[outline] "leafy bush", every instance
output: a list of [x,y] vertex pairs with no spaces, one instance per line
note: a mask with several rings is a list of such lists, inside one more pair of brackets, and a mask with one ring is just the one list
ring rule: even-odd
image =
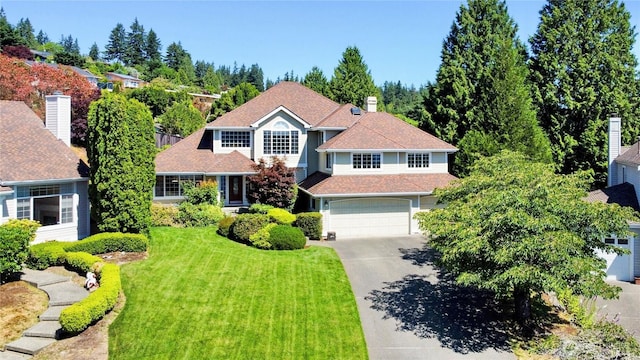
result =
[[298,228],[286,225],[277,225],[270,230],[270,236],[269,240],[273,248],[277,250],[292,250],[305,248],[304,247],[306,243],[306,239],[303,232]]
[[64,256],[64,261],[67,266],[78,272],[85,273],[91,271],[94,264],[102,261],[102,259],[100,258],[85,252],[67,252]]
[[220,220],[218,224],[218,228],[217,232],[221,235],[225,237],[229,237],[230,233],[230,230],[235,220],[235,217],[231,216],[225,216],[224,218]]
[[317,240],[321,238],[322,234],[322,214],[318,212],[307,212],[298,214],[294,225],[302,230],[305,235],[311,239]]
[[64,263],[65,250],[62,243],[55,241],[32,245],[29,249],[29,254],[26,263],[29,268],[40,270],[53,266],[59,265]]
[[269,223],[254,234],[250,235],[249,239],[252,245],[258,248],[263,249],[271,249],[272,245],[270,242],[270,230],[278,224],[275,223]]
[[274,206],[265,204],[255,203],[250,206],[249,211],[250,213],[254,213],[267,214],[269,210],[274,209]]
[[251,235],[254,234],[270,222],[268,216],[261,214],[241,214],[236,217],[231,230],[232,237],[237,240],[247,243]]
[[195,184],[192,182],[186,182],[182,183],[182,192],[184,196],[184,201],[194,205],[203,204],[218,205],[218,186],[216,181],[208,180]]
[[270,218],[270,220],[282,225],[290,225],[296,220],[296,216],[292,214],[286,210],[282,209],[276,208],[269,210],[267,214]]
[[39,225],[38,223],[30,220],[12,220],[0,226],[0,283],[2,283],[4,278],[20,271],[24,262],[28,257],[29,242],[35,238],[35,233]]
[[93,323],[104,317],[104,315],[114,307],[121,289],[120,268],[114,264],[104,264],[98,273],[100,286],[85,299],[66,308],[61,312],[59,321],[63,330],[72,334],[78,333],[84,330]]
[[178,207],[171,205],[166,205],[153,203],[151,206],[151,226],[177,226]]
[[117,233],[99,233],[77,242],[65,243],[64,248],[67,251],[81,251],[93,254],[100,254],[119,251],[124,252],[142,252],[147,250],[148,246],[148,241],[147,237],[141,234]]
[[195,205],[188,202],[181,202],[178,208],[178,221],[183,225],[188,227],[216,225],[225,215],[222,209],[218,206],[204,203]]
[[253,167],[257,174],[248,177],[248,182],[249,186],[246,195],[250,203],[255,203],[268,204],[280,208],[289,208],[295,204],[295,199],[297,192],[297,187],[295,179],[295,169],[287,167],[284,159],[273,156],[269,164],[264,158],[260,158],[257,163]]

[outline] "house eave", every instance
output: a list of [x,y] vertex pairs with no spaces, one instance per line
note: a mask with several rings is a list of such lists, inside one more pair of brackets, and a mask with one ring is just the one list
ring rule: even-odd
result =
[[241,131],[253,131],[254,129],[250,127],[242,126],[244,127],[238,126],[205,126],[206,131],[207,130],[222,130]]
[[324,198],[328,197],[335,198],[361,197],[378,197],[401,196],[423,196],[432,195],[434,191],[416,192],[403,192],[381,193],[352,193],[342,194],[338,193],[332,194],[314,194],[303,188],[298,188],[302,191],[314,198]]
[[77,178],[55,179],[45,179],[33,180],[11,181],[3,181],[0,185],[7,186],[37,185],[56,183],[63,183],[84,182],[88,182],[90,178],[86,177],[79,177]]
[[454,153],[458,151],[458,149],[417,149],[401,148],[379,149],[352,149],[354,148],[336,149],[337,148],[324,149],[316,148],[316,151],[321,153],[324,152],[330,152],[334,153],[343,152],[373,152],[371,153],[380,152],[401,152],[432,153],[438,152],[439,153]]
[[301,124],[302,124],[305,129],[311,129],[312,126],[297,115],[285,107],[281,105],[256,121],[249,126],[252,128],[256,128],[260,126],[260,124],[270,118],[277,113],[282,111],[290,116]]

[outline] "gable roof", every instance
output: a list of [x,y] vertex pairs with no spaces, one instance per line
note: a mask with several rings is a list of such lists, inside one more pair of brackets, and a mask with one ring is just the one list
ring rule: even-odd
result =
[[70,180],[88,176],[88,166],[79,159],[73,151],[60,140],[55,137],[44,125],[43,121],[23,102],[0,100],[0,153],[0,185],[6,185],[13,182],[53,180]]
[[382,195],[387,195],[428,194],[432,193],[435,189],[444,187],[457,178],[449,173],[421,174],[357,175],[331,175],[320,172],[315,172],[301,182],[299,186],[302,190],[314,196],[330,196],[335,197],[361,195],[359,196]]
[[600,190],[596,190],[589,193],[585,200],[591,202],[615,203],[624,206],[630,207],[637,211],[640,211],[640,207],[635,190],[634,185],[627,182],[613,186]]
[[297,116],[313,126],[319,123],[334,111],[340,107],[339,104],[329,99],[298,83],[292,82],[281,82],[239,107],[225,114],[206,125],[211,128],[226,127],[249,127],[257,120],[262,118],[281,106],[285,107]]
[[393,149],[416,150],[443,150],[449,152],[458,151],[454,146],[387,113],[381,112],[370,112],[362,114],[356,124],[322,144],[318,149],[322,151],[367,150],[389,150]]
[[640,140],[630,147],[614,160],[618,163],[635,166],[640,166]]
[[228,154],[215,154],[212,150],[212,140],[211,131],[202,128],[169,148],[161,152],[157,155],[155,160],[156,168],[156,173],[160,174],[179,173],[204,173],[208,174],[221,173],[252,174],[256,172],[252,167],[255,163],[236,150]]

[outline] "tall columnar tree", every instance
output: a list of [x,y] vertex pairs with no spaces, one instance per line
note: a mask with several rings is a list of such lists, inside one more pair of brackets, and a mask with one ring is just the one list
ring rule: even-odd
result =
[[146,37],[144,50],[145,54],[146,60],[151,61],[159,61],[162,59],[161,50],[161,44],[160,40],[154,30],[150,29]]
[[44,32],[41,30],[40,30],[37,35],[36,38],[37,43],[41,45],[43,45],[49,42],[50,41],[48,35]]
[[426,130],[459,147],[461,152],[456,156],[454,172],[459,175],[466,174],[470,164],[480,156],[492,155],[504,148],[521,151],[537,160],[548,162],[551,158],[548,140],[538,124],[532,103],[531,90],[527,82],[528,72],[525,63],[524,46],[516,36],[517,27],[508,14],[504,1],[494,0],[470,0],[460,8],[442,49],[442,62],[437,74],[437,82],[430,85],[424,103],[426,115],[421,126]]
[[333,100],[340,103],[351,103],[357,106],[363,107],[366,98],[370,96],[376,96],[378,100],[378,106],[382,108],[382,97],[379,89],[374,82],[371,73],[363,59],[358,48],[354,47],[347,47],[337,67],[335,68],[333,77],[329,84],[332,97]]
[[90,165],[90,181],[89,194],[92,207],[92,215],[97,222],[99,231],[115,231],[135,233],[146,233],[150,225],[151,215],[150,211],[155,175],[155,145],[153,121],[150,111],[145,105],[135,100],[128,100],[119,94],[110,93],[91,104],[89,119],[89,138],[87,152]]
[[101,60],[100,59],[100,52],[98,47],[96,43],[94,42],[91,47],[89,52],[89,56],[92,60],[97,61]]
[[144,63],[145,59],[145,52],[147,36],[143,26],[138,21],[136,17],[134,21],[131,25],[130,30],[126,36],[126,42],[124,62],[129,66],[140,65]]
[[320,94],[330,98],[331,96],[329,84],[328,80],[321,69],[315,66],[303,77],[302,84]]
[[126,32],[124,27],[121,23],[117,23],[116,27],[112,30],[107,44],[105,48],[104,54],[104,58],[109,61],[114,61],[123,62],[125,57],[126,49]]
[[516,319],[525,323],[531,318],[531,297],[569,289],[575,295],[612,297],[621,289],[612,287],[604,282],[605,261],[595,253],[597,249],[621,254],[622,249],[604,243],[602,239],[613,234],[625,236],[629,229],[627,221],[635,219],[631,208],[622,208],[616,204],[590,203],[583,200],[591,178],[584,172],[568,175],[556,175],[552,164],[537,163],[521,154],[504,150],[491,158],[482,158],[472,165],[471,174],[448,188],[436,190],[436,194],[447,207],[417,214],[420,229],[429,235],[429,244],[441,253],[440,263],[456,277],[458,283],[492,291],[498,295],[514,300]]
[[531,69],[533,82],[537,87],[535,98],[540,123],[548,134],[551,140],[554,157],[563,173],[570,173],[579,169],[594,169],[596,173],[594,186],[598,187],[606,184],[607,162],[607,121],[609,114],[615,112],[623,118],[622,137],[623,143],[631,143],[640,133],[640,110],[638,96],[640,88],[636,74],[637,60],[632,52],[635,38],[634,29],[630,23],[630,14],[622,3],[615,0],[550,0],[541,11],[541,19],[536,33],[530,40],[532,52]]

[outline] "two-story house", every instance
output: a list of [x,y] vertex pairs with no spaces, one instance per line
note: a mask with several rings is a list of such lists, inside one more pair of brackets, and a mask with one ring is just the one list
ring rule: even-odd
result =
[[436,207],[432,194],[435,188],[445,186],[456,178],[448,173],[448,155],[456,151],[455,147],[389,114],[376,111],[376,97],[368,97],[366,109],[360,109],[350,104],[341,105],[297,83],[281,82],[247,103],[209,123],[202,129],[159,154],[156,159],[156,183],[154,200],[160,202],[175,202],[182,198],[180,182],[207,179],[217,179],[224,206],[237,206],[248,205],[246,197],[246,177],[255,173],[252,167],[258,159],[277,156],[285,159],[288,167],[294,168],[299,186],[299,204],[304,210],[318,211],[323,214],[323,233],[335,232],[337,237],[372,236],[410,234],[419,232],[417,223],[413,218],[414,213]]
[[88,186],[88,168],[69,147],[70,141],[71,97],[63,95],[46,96],[46,127],[42,121],[25,103],[17,101],[0,101],[0,172],[0,224],[12,218],[37,220],[42,226],[37,230],[35,243],[51,240],[73,241],[88,236],[90,231],[89,203],[87,190]]
[[[608,203],[616,203],[622,206],[628,206],[640,213],[639,201],[640,197],[640,140],[631,146],[625,147],[621,146],[621,132],[622,120],[616,116],[612,116],[609,120],[609,135],[608,156],[609,160],[608,177],[608,187],[601,190],[592,191],[587,198],[588,201],[598,201]],[[636,277],[640,277],[640,223],[630,221],[630,228],[632,236],[621,238],[610,237],[603,241],[630,250],[630,255],[620,255],[603,253],[599,254],[607,261],[607,277],[614,280],[631,281]]]

